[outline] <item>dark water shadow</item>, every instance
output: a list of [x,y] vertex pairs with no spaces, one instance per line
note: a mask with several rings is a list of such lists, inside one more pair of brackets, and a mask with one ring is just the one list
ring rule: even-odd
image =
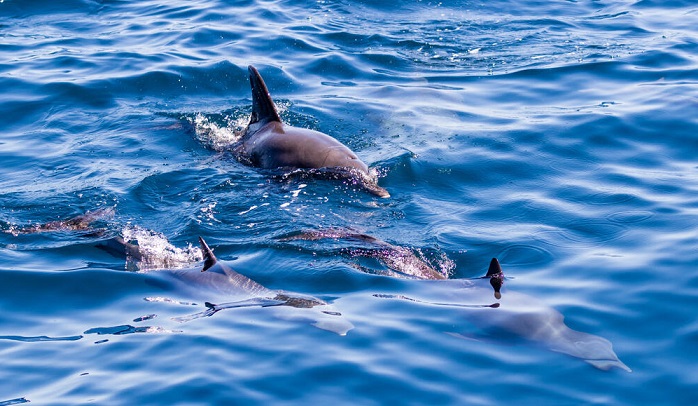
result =
[[0,401],[0,406],[5,406],[19,404],[27,403],[32,402],[24,397],[20,397],[22,398],[17,398],[4,401]]
[[35,342],[58,341],[76,341],[82,339],[83,337],[82,335],[68,336],[61,337],[39,336],[30,336],[8,335],[0,336],[0,340],[5,340],[25,342]]

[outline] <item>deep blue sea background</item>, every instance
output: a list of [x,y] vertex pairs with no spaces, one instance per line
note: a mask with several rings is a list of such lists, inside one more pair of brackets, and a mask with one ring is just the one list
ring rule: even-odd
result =
[[[277,0],[164,2],[3,0],[0,11],[0,403],[71,404],[531,404],[691,405],[698,403],[698,161],[698,9],[693,1],[323,1]],[[506,289],[526,294],[561,312],[570,328],[605,337],[633,372],[599,370],[578,359],[506,337],[465,340],[445,333],[466,329],[467,319],[458,308],[382,298],[375,294],[416,294],[430,282],[381,276],[382,263],[352,257],[357,241],[282,242],[278,236],[319,227],[348,227],[409,249],[460,279],[482,276],[491,257],[499,257],[507,277]],[[246,65],[259,68],[287,123],[326,132],[346,144],[381,174],[380,182],[393,196],[383,200],[339,182],[275,178],[237,162],[225,148],[250,116],[251,100]],[[266,286],[328,299],[356,327],[343,337],[300,322],[276,317],[272,308],[238,308],[181,324],[172,318],[203,310],[207,291],[191,296],[150,283],[149,268],[176,268],[201,260],[195,245],[199,234],[237,270]],[[25,234],[21,229],[110,207],[115,214],[98,222],[113,235],[128,235],[149,248],[148,263],[119,258],[94,246],[99,237],[75,230]]]

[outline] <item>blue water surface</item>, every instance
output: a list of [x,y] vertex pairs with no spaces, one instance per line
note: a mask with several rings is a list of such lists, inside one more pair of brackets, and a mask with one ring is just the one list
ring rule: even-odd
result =
[[[698,77],[698,9],[692,1],[409,1],[273,0],[165,2],[0,0],[0,404],[344,404],[560,405],[565,404],[696,404],[698,345]],[[505,333],[480,334],[464,307],[436,305],[444,285],[459,295],[459,281],[434,282],[394,278],[381,261],[357,257],[363,243],[355,240],[284,241],[289,232],[346,227],[406,249],[458,280],[483,276],[492,257],[498,257],[507,276],[505,288],[560,311],[570,328],[609,339],[618,357],[633,371],[599,370],[581,360]],[[382,200],[345,182],[277,176],[240,164],[227,149],[251,114],[247,64],[259,68],[286,123],[328,133],[351,148],[376,171],[392,198]],[[214,295],[205,289],[184,292],[147,269],[201,266],[196,237],[203,236],[221,259],[266,287],[315,296],[331,303],[355,327],[342,337],[298,319],[303,309],[241,307],[185,322],[177,318],[202,311]],[[98,220],[99,234],[80,229],[26,234],[32,227],[102,209],[114,213]],[[150,250],[142,261],[112,254],[95,246],[107,236],[127,236]],[[400,300],[422,295],[433,301]]]

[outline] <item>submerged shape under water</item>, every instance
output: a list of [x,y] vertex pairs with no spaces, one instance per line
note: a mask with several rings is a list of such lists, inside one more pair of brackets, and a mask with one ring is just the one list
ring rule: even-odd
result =
[[[503,399],[518,404],[696,404],[693,374],[698,328],[692,309],[696,308],[698,151],[696,42],[698,17],[691,2],[621,1],[617,2],[299,1],[195,2],[30,2],[0,1],[0,311],[0,380],[0,404],[170,403],[501,404]],[[282,176],[241,165],[229,150],[249,120],[252,104],[247,69],[251,63],[261,71],[286,124],[330,134],[376,170],[391,199],[373,198],[352,183],[297,174]],[[95,246],[127,233],[160,260],[144,268],[190,268],[201,259],[192,244],[200,234],[240,273],[271,291],[317,298],[334,306],[323,318],[338,312],[355,327],[344,337],[307,326],[316,308],[244,306],[206,290],[188,290],[164,275],[132,271],[145,263]],[[519,293],[560,314],[569,329],[608,339],[620,359],[634,371],[602,371],[551,350],[584,352],[586,348],[531,346],[494,317]],[[471,303],[451,285],[481,275],[492,257],[499,258],[507,274],[499,308],[453,306]],[[378,250],[363,241],[278,241],[278,236],[345,227],[389,243]],[[89,230],[55,226],[89,212],[114,211]],[[429,281],[394,278],[431,269],[453,280]],[[497,302],[484,279],[486,298],[474,304],[489,306]],[[214,316],[179,319],[217,310]]]

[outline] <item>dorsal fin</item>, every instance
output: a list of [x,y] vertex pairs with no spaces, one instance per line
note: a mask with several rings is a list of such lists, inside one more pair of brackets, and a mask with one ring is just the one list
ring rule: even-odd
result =
[[255,66],[249,65],[248,68],[253,101],[252,112],[248,126],[258,122],[262,125],[268,122],[276,121],[281,122],[281,120],[276,110],[275,106],[264,81]]
[[203,272],[209,269],[216,264],[217,260],[218,261],[213,252],[209,247],[202,237],[199,237],[199,239],[202,255],[204,259],[204,265],[201,272]]
[[490,263],[489,268],[487,272],[486,277],[491,277],[498,274],[503,274],[500,264],[497,258],[492,258],[491,262]]
[[496,299],[501,299],[501,288],[504,282],[504,275],[499,262],[496,258],[493,258],[490,263],[488,271],[486,277],[490,277],[490,283],[494,290],[494,295]]

